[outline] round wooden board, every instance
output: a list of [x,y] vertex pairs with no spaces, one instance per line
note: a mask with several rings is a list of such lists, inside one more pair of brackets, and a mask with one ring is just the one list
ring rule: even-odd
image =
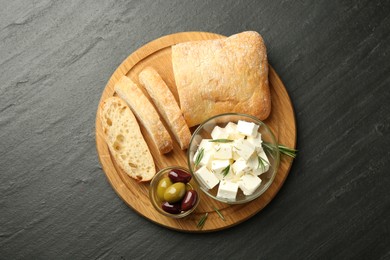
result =
[[[267,191],[260,197],[246,204],[240,205],[229,205],[215,201],[204,194],[200,194],[201,201],[194,213],[183,219],[172,219],[159,214],[153,207],[149,200],[148,193],[149,183],[139,183],[125,174],[114,161],[103,138],[98,108],[96,119],[96,142],[99,159],[107,178],[118,195],[132,208],[141,215],[154,222],[171,229],[190,232],[207,232],[221,230],[243,222],[261,210],[274,198],[286,179],[292,163],[291,159],[282,156],[280,167],[274,181]],[[157,70],[170,88],[178,102],[178,97],[174,79],[171,61],[171,46],[178,43],[189,41],[224,38],[226,36],[203,32],[183,32],[162,37],[143,46],[129,56],[115,71],[108,82],[104,90],[99,104],[108,97],[115,95],[114,86],[121,76],[126,75],[138,84],[138,73],[147,66],[152,66]],[[279,143],[292,147],[296,146],[296,127],[292,103],[282,82],[274,70],[270,66],[269,78],[272,100],[272,109],[271,114],[265,122],[273,131]],[[187,168],[186,151],[182,151],[176,142],[174,142],[174,151],[166,155],[160,155],[153,145],[145,130],[141,127],[142,132],[154,158],[157,171],[167,166],[180,165]],[[198,220],[208,211],[208,218],[201,230],[197,228]],[[227,220],[225,222],[218,216],[213,207],[217,207]]]

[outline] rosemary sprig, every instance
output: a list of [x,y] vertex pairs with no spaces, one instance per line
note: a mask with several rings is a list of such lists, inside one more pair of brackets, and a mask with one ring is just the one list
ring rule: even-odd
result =
[[261,165],[261,170],[264,171],[265,169],[265,164],[269,164],[268,165],[270,164],[260,156],[258,154],[258,169]]
[[213,142],[224,143],[229,143],[234,141],[235,140],[225,139],[212,139],[214,140],[209,140],[209,142]]
[[230,163],[227,167],[222,170],[222,173],[225,178],[227,174],[228,174],[230,170]]
[[208,213],[206,213],[206,214],[202,216],[197,225],[198,230],[199,229],[202,229],[207,219],[208,215]]
[[298,150],[284,146],[279,144],[278,147],[278,148],[280,152],[280,153],[284,154],[293,158],[296,158]]
[[201,161],[203,157],[204,153],[204,148],[201,148],[195,159],[195,164],[194,162],[195,167],[197,167]]
[[272,150],[276,148],[280,153],[288,156],[294,158],[296,158],[298,150],[284,146],[285,145],[278,144],[277,147],[275,147],[270,144],[266,142],[263,142],[263,147],[267,149],[268,150]]
[[217,208],[213,206],[213,208],[219,216],[223,221],[227,221],[226,220],[222,214]]

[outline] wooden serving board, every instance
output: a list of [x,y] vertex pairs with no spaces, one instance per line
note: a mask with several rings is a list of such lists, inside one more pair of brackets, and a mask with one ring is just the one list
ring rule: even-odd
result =
[[[282,156],[280,167],[272,184],[262,196],[246,204],[238,205],[229,205],[214,200],[202,193],[200,197],[201,201],[194,213],[183,219],[172,219],[159,214],[150,203],[148,193],[149,183],[139,183],[125,174],[118,166],[111,155],[102,135],[102,131],[98,108],[96,119],[96,142],[99,160],[108,179],[114,189],[127,205],[146,218],[165,227],[176,230],[192,232],[207,232],[221,230],[238,224],[248,219],[265,207],[274,197],[284,183],[292,164],[292,160]],[[171,61],[171,45],[188,41],[223,38],[226,36],[203,32],[183,32],[162,37],[143,46],[129,56],[115,71],[108,82],[103,92],[100,103],[107,98],[114,95],[114,84],[125,74],[138,84],[138,73],[147,66],[153,66],[161,75],[171,89],[177,101],[179,101],[174,79]],[[265,122],[272,130],[279,143],[292,147],[296,146],[296,127],[292,103],[282,82],[272,67],[270,67],[269,78],[272,100],[272,109],[271,114]],[[168,166],[179,165],[187,168],[186,151],[181,150],[178,144],[174,140],[174,150],[166,155],[160,155],[153,145],[145,130],[141,127],[142,132],[154,158],[157,171]],[[198,220],[208,211],[208,218],[201,230],[197,228]],[[225,217],[226,221],[222,220],[214,210],[215,206]]]

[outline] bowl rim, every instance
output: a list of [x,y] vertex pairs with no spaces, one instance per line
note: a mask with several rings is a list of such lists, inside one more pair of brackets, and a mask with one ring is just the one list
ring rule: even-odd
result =
[[149,199],[151,203],[156,210],[156,211],[165,216],[177,219],[182,218],[183,218],[189,215],[196,209],[200,202],[198,182],[194,180],[196,185],[188,183],[198,194],[197,201],[193,207],[191,209],[178,214],[173,214],[166,212],[160,207],[159,207],[155,197],[156,190],[158,183],[160,180],[162,175],[166,172],[173,169],[177,169],[182,170],[192,175],[192,178],[195,179],[194,177],[191,173],[190,170],[184,167],[177,165],[172,165],[174,166],[170,166],[160,169],[155,175],[152,179],[149,186]]
[[[240,113],[223,113],[221,114],[215,115],[209,118],[200,124],[193,133],[190,140],[189,146],[187,150],[187,159],[188,169],[191,175],[192,175],[200,190],[208,196],[217,201],[228,204],[242,204],[250,202],[259,197],[266,192],[273,182],[279,169],[280,161],[280,153],[277,147],[277,141],[271,129],[262,121],[256,117],[248,114]],[[198,180],[192,168],[191,163],[192,157],[190,159],[191,145],[194,140],[195,136],[203,129],[203,126],[212,120],[225,116],[238,116],[250,118],[256,122],[260,127],[264,127],[270,135],[273,145],[277,149],[274,149],[275,153],[275,167],[273,167],[273,171],[270,179],[266,185],[265,185],[261,191],[255,194],[249,195],[243,200],[231,200],[220,198],[209,193],[208,189],[205,188]]]

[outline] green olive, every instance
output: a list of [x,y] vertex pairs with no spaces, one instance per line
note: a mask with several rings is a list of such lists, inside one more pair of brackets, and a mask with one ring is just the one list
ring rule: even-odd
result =
[[164,200],[170,203],[173,203],[181,200],[184,196],[186,192],[186,188],[184,183],[178,182],[173,184],[167,188],[164,194]]
[[169,177],[165,177],[160,180],[157,187],[157,197],[162,201],[164,201],[164,194],[167,188],[172,185],[172,183]]

